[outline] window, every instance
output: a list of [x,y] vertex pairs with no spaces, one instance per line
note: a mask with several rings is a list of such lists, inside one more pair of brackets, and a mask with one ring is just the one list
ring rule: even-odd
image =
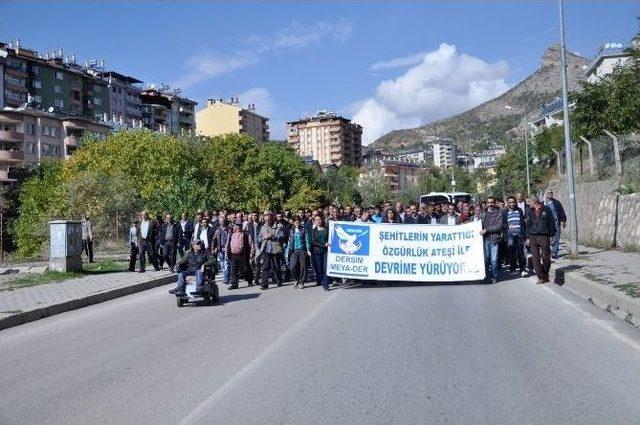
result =
[[52,127],[51,130],[51,135],[54,137],[59,137],[59,128],[57,127]]
[[28,154],[33,154],[34,152],[34,144],[32,143],[27,143],[26,150]]
[[33,87],[39,89],[43,88],[42,87],[42,84],[40,80],[34,80],[33,83]]
[[117,88],[114,86],[113,85],[112,90],[115,94],[117,92]]
[[35,125],[32,123],[27,123],[26,128],[26,134],[31,135],[35,134]]
[[42,97],[39,95],[35,95],[34,94],[33,99],[36,103],[42,103]]
[[42,135],[46,136],[50,136],[51,134],[50,127],[46,126],[42,126],[41,129],[41,131]]
[[64,80],[64,73],[59,71],[56,71],[55,75],[56,79],[60,80]]
[[60,150],[59,146],[55,145],[53,146],[52,147],[52,154],[55,156],[59,156],[60,152]]
[[41,146],[41,150],[42,154],[47,155],[49,154],[50,150],[50,145],[45,143],[44,142]]
[[61,86],[57,85],[55,85],[54,88],[54,92],[60,94],[61,92]]
[[95,85],[94,86],[94,90],[96,93],[100,93],[102,88],[101,86]]
[[100,98],[94,98],[94,103],[96,106],[100,106],[102,103],[102,99]]
[[64,101],[59,99],[55,99],[54,102],[55,107],[64,108]]
[[122,94],[122,92],[121,88],[118,88],[117,90],[118,94]]
[[37,66],[33,66],[32,69],[33,74],[35,75],[39,75],[40,73],[40,68]]

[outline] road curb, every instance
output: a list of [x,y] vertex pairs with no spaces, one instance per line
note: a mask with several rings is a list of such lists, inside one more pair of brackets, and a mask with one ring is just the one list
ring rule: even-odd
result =
[[65,312],[96,304],[157,287],[175,282],[177,281],[177,275],[173,275],[165,276],[127,286],[120,287],[93,294],[80,298],[45,306],[13,315],[0,319],[0,330],[16,326]]
[[595,305],[640,328],[640,300],[635,299],[627,296],[618,290],[594,281],[584,276],[580,272],[574,271],[564,273],[564,283],[561,287],[586,300],[590,301]]

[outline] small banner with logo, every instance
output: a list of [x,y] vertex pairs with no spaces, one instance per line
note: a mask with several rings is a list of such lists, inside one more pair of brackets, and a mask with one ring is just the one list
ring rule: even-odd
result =
[[479,233],[482,228],[481,222],[477,221],[454,226],[417,224],[384,224],[331,221],[329,227],[329,249],[327,261],[327,272],[328,276],[355,279],[390,281],[444,282],[481,280],[485,278],[485,270],[483,236]]

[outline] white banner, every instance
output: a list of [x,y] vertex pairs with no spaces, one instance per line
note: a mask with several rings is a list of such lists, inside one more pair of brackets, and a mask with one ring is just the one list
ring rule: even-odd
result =
[[328,276],[355,279],[393,281],[444,282],[481,280],[485,278],[485,271],[483,237],[479,232],[482,228],[481,222],[477,221],[454,226],[417,224],[384,224],[331,221],[329,227],[329,249],[327,261],[327,272]]

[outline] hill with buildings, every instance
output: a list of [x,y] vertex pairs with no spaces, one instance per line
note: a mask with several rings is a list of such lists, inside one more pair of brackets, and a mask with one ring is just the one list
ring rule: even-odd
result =
[[[374,141],[368,148],[406,148],[428,142],[436,137],[448,137],[454,139],[457,145],[467,149],[480,140],[501,140],[512,137],[516,134],[518,128],[524,129],[527,121],[537,116],[542,105],[561,95],[562,86],[560,45],[552,45],[543,54],[540,67],[532,74],[503,94],[478,106],[457,115],[436,121],[416,128],[396,130],[390,132]],[[584,66],[588,64],[588,59],[567,51],[567,61],[570,91],[576,89],[584,78]]]

